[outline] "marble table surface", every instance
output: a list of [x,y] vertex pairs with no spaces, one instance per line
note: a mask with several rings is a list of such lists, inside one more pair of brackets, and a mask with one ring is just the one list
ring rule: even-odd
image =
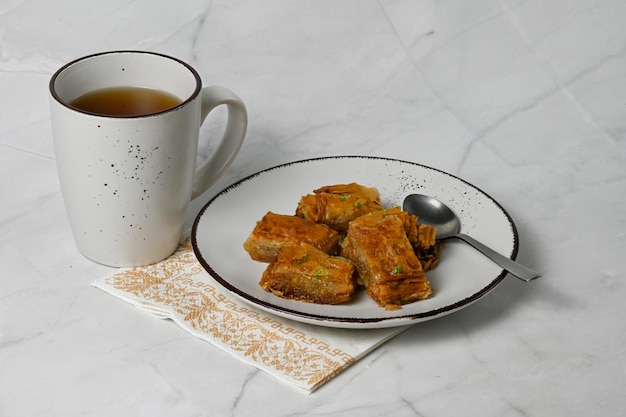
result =
[[[626,328],[626,30],[626,2],[605,0],[347,1],[155,1],[3,0],[0,4],[0,416],[297,416],[625,416]],[[188,226],[205,203],[224,187],[261,169],[294,160],[331,155],[365,155],[403,159],[447,171],[479,187],[502,204],[516,222],[520,239],[518,260],[543,272],[544,277],[526,284],[509,275],[493,293],[458,313],[415,325],[368,355],[309,396],[162,321],[90,287],[91,281],[112,271],[84,258],[74,246],[56,173],[47,99],[50,75],[65,62],[97,51],[134,49],[162,52],[186,60],[198,70],[205,83],[229,87],[244,99],[250,115],[248,134],[240,154],[219,182],[189,206]],[[218,115],[208,121],[204,130],[219,130],[223,123]]]

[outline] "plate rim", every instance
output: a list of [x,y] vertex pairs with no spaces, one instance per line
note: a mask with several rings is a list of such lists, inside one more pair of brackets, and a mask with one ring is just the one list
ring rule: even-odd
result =
[[336,155],[309,158],[278,164],[258,171],[234,182],[224,188],[207,201],[200,210],[194,220],[191,232],[191,241],[193,250],[197,259],[204,269],[223,287],[246,302],[284,317],[309,323],[334,327],[343,324],[350,324],[350,328],[359,325],[373,325],[385,322],[387,327],[399,326],[441,317],[465,307],[482,298],[500,284],[507,275],[507,271],[503,269],[494,279],[478,291],[451,304],[423,312],[390,317],[381,316],[360,318],[341,316],[329,316],[303,312],[280,306],[259,299],[233,285],[219,274],[204,258],[198,244],[197,231],[203,215],[215,200],[222,197],[246,182],[267,172],[285,168],[294,165],[319,161],[341,159],[355,159],[387,161],[411,165],[424,169],[431,170],[458,180],[479,192],[490,200],[505,216],[511,228],[513,240],[513,247],[509,259],[516,260],[519,250],[519,237],[517,228],[511,216],[501,204],[482,189],[459,177],[437,168],[414,162],[394,158],[373,156],[351,155]]

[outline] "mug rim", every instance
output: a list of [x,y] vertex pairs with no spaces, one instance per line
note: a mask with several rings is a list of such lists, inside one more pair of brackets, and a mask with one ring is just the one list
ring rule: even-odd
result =
[[[199,94],[202,88],[202,83],[201,78],[197,72],[191,65],[180,59],[172,56],[157,52],[137,50],[113,50],[90,54],[75,59],[65,64],[56,71],[52,76],[49,82],[49,88],[50,94],[56,102],[68,109],[74,111],[87,115],[113,119],[135,119],[151,117],[174,111],[194,100]],[[187,68],[194,77],[196,82],[195,88],[191,95],[172,108],[153,113],[136,115],[112,115],[86,111],[76,107],[72,106],[60,97],[55,88],[56,81],[59,76],[69,68],[83,61],[107,55],[113,55],[116,54],[150,55],[171,60]]]

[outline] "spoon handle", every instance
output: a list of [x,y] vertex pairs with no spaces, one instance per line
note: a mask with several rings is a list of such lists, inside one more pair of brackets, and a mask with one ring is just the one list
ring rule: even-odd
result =
[[511,274],[522,280],[527,282],[532,280],[541,276],[542,274],[518,263],[502,255],[469,236],[461,233],[458,233],[455,237],[459,238],[472,246]]

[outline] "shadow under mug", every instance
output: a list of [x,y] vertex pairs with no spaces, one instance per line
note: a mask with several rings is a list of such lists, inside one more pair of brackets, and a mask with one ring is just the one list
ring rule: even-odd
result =
[[[228,89],[216,86],[203,88],[199,75],[191,66],[175,58],[156,53],[137,51],[114,51],[87,56],[66,64],[53,75],[49,83],[50,113],[58,174],[69,222],[78,248],[87,258],[105,265],[123,267],[148,265],[164,259],[175,251],[180,241],[189,201],[201,194],[221,176],[239,152],[247,130],[247,111],[241,99]],[[147,88],[166,92],[179,98],[181,103],[172,108],[152,114],[136,116],[118,116],[91,113],[71,106],[73,100],[86,93],[105,88],[126,86]],[[219,105],[226,105],[228,118],[223,136],[210,155],[200,162],[196,161],[200,128],[209,113]]]

